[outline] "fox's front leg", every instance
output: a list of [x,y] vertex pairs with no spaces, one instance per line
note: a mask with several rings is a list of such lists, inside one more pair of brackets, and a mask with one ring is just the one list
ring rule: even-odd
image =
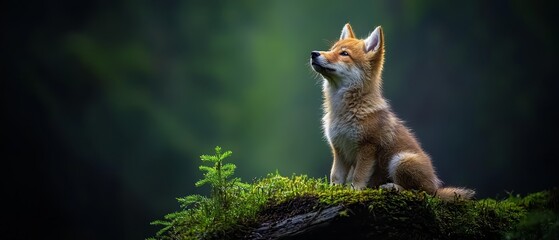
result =
[[370,146],[359,146],[357,152],[356,157],[356,161],[352,181],[353,188],[357,190],[361,190],[367,187],[368,183],[373,175],[375,159],[375,151],[374,147]]
[[335,184],[344,184],[347,178],[349,170],[350,170],[350,165],[346,163],[336,151],[336,150],[332,149],[333,155],[333,163],[330,175],[330,184],[334,185]]

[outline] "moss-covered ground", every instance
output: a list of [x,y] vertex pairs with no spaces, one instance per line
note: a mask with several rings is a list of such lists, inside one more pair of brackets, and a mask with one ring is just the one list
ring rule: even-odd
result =
[[250,184],[235,184],[225,191],[227,202],[217,201],[215,197],[192,196],[179,199],[181,210],[167,215],[163,220],[153,221],[162,228],[152,239],[236,239],[251,238],[250,232],[264,223],[271,223],[301,214],[319,210],[332,206],[344,206],[338,215],[348,219],[359,218],[363,233],[353,232],[356,236],[376,237],[382,239],[559,239],[559,191],[555,189],[536,193],[525,196],[511,195],[504,199],[457,200],[446,202],[422,192],[412,191],[404,191],[398,192],[380,189],[353,190],[349,187],[337,186],[330,186],[326,179],[319,179],[300,176],[285,177],[276,173]]

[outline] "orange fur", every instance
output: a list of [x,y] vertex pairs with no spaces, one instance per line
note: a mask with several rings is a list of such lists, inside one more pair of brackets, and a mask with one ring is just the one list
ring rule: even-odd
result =
[[382,82],[381,78],[384,62],[385,49],[383,30],[380,26],[364,40],[356,39],[350,24],[346,24],[338,41],[327,51],[314,51],[311,55],[311,64],[314,70],[321,74],[325,80],[323,86],[324,106],[323,128],[333,155],[333,163],[330,178],[332,184],[344,184],[347,180],[351,181],[354,188],[394,186],[401,188],[422,190],[447,200],[458,197],[469,198],[473,197],[474,191],[461,188],[441,188],[441,182],[436,175],[429,156],[423,150],[413,134],[391,110],[381,91]]

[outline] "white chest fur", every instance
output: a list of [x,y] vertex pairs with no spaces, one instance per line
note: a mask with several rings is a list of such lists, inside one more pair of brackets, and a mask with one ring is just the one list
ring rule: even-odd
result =
[[327,88],[329,91],[329,102],[325,104],[325,114],[323,120],[323,126],[326,137],[330,144],[334,146],[341,159],[345,162],[352,164],[355,162],[356,156],[357,144],[362,134],[362,130],[358,121],[355,110],[350,108],[349,104],[344,97],[345,92],[344,88],[333,91]]

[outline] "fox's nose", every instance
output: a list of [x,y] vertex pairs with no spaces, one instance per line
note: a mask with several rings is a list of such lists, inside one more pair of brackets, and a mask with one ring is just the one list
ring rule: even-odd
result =
[[313,59],[318,57],[319,55],[320,57],[320,53],[317,51],[312,51],[311,54],[311,58]]

